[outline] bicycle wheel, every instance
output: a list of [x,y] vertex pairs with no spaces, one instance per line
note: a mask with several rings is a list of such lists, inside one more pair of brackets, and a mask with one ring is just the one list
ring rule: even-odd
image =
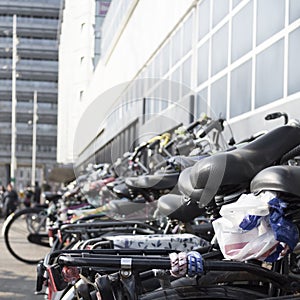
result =
[[16,259],[29,264],[35,264],[41,260],[49,251],[49,244],[46,226],[47,213],[45,209],[41,208],[28,208],[12,214],[7,218],[3,226],[4,240],[8,250]]
[[158,291],[152,292],[148,294],[140,296],[139,299],[144,300],[156,299],[157,300],[177,300],[181,299],[187,300],[206,299],[204,300],[212,299],[216,300],[227,299],[236,300],[243,299],[247,299],[251,300],[257,299],[266,298],[266,294],[259,293],[254,290],[251,290],[251,287],[248,289],[238,287],[224,286],[220,286],[217,285],[213,286],[202,287],[198,286],[185,286],[179,287]]

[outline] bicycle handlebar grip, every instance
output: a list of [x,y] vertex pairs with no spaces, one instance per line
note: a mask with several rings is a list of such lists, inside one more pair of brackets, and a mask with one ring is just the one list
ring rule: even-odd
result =
[[199,136],[201,138],[205,137],[209,132],[215,128],[217,128],[215,127],[219,124],[216,124],[220,121],[212,121],[203,131]]
[[199,120],[196,120],[196,121],[192,123],[188,126],[186,130],[189,132],[191,132],[194,128],[200,124]]
[[278,112],[274,112],[276,113],[271,113],[265,116],[265,120],[271,120],[276,119],[282,116],[282,113]]
[[148,143],[143,143],[143,144],[137,147],[134,152],[130,159],[133,161],[135,160],[140,151],[147,147],[148,145]]
[[289,119],[287,114],[286,113],[276,112],[275,113],[271,113],[265,116],[265,120],[271,120],[276,119],[282,117],[284,117],[284,124],[287,124],[288,123],[288,119]]

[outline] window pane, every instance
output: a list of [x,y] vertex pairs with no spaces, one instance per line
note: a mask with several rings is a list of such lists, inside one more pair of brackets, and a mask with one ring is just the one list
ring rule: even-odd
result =
[[291,23],[300,18],[300,1],[298,0],[290,0],[289,15],[289,22]]
[[274,34],[281,30],[284,26],[285,6],[285,0],[258,0],[257,5],[257,45],[258,45]]
[[154,59],[153,65],[154,67],[154,77],[156,78],[160,78],[161,76],[161,52],[159,52]]
[[209,55],[208,51],[209,47],[209,42],[207,42],[201,46],[198,50],[198,64],[197,68],[198,78],[198,85],[202,83],[208,79],[208,67]]
[[202,90],[197,94],[196,103],[196,118],[199,118],[202,112],[207,113],[207,97],[208,89],[206,88]]
[[233,8],[239,4],[242,0],[233,0]]
[[162,98],[161,108],[162,110],[168,107],[169,95],[169,90],[170,84],[169,80],[164,80],[161,84],[161,100]]
[[172,73],[171,78],[171,101],[174,102],[178,101],[180,98],[180,67],[179,67]]
[[183,55],[184,55],[189,51],[191,50],[192,46],[192,42],[193,24],[193,13],[186,21],[183,25]]
[[205,0],[203,1],[202,1],[198,8],[199,27],[198,34],[198,38],[199,40],[203,37],[209,32],[210,16],[210,0]]
[[294,31],[290,33],[289,46],[289,52],[288,73],[288,93],[289,95],[293,93],[298,92],[300,91],[300,61],[299,57],[300,49],[300,28],[299,28]]
[[162,66],[162,75],[164,75],[169,71],[170,65],[170,42],[168,42],[164,47],[162,51],[162,62],[161,60]]
[[175,82],[180,82],[180,67],[179,67],[172,73],[171,78],[171,80]]
[[229,8],[229,1],[225,0],[214,0],[213,3],[213,27],[217,24],[228,14]]
[[190,57],[183,63],[182,70],[182,83],[188,87],[189,89],[191,86],[191,57]]
[[226,112],[227,92],[227,74],[220,79],[211,85],[211,111],[210,113],[212,118],[217,118],[221,117],[226,118]]
[[253,15],[253,3],[252,1],[242,9],[238,14],[233,17],[232,26],[232,51],[231,58],[232,62],[236,60],[248,52],[252,49]]
[[255,107],[259,107],[269,103],[282,97],[283,95],[283,73],[284,43],[282,39],[273,45],[265,50],[257,56],[256,67],[256,103]]
[[217,73],[226,67],[227,67],[228,55],[228,23],[216,32],[212,38],[212,75],[216,74]]
[[252,70],[252,61],[251,59],[234,70],[232,71],[231,76],[231,89],[230,102],[231,100],[230,107],[230,118],[231,118],[251,110],[251,86],[252,80],[251,81]]
[[178,62],[178,61],[181,57],[182,56],[181,51],[181,29],[179,29],[173,37],[172,40],[172,66]]

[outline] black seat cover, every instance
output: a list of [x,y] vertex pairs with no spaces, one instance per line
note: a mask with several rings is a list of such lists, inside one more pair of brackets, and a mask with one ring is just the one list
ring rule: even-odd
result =
[[121,198],[124,197],[129,199],[133,197],[132,196],[129,190],[127,185],[123,182],[120,182],[120,183],[116,185],[113,188],[113,192],[118,195],[117,196]]
[[128,215],[138,211],[142,211],[146,206],[146,203],[136,203],[126,199],[122,199],[124,200],[114,200],[110,201],[108,205],[109,209],[108,210],[108,214],[110,214],[112,216],[116,214],[123,215]]
[[[253,177],[261,170],[274,164],[279,161],[282,156],[290,150],[300,144],[300,128],[286,125],[275,129],[241,148],[227,152],[219,153],[204,159],[196,163],[193,167],[186,169],[190,176],[184,174],[178,178],[182,193],[199,201],[199,207],[205,207],[211,201],[216,194],[221,193],[231,192],[239,188],[248,188]],[[190,184],[187,182],[190,181],[192,188],[196,190],[197,198],[201,194],[199,199],[194,198],[194,194],[191,195]]]
[[296,196],[300,197],[300,167],[296,166],[275,166],[264,169],[255,176],[251,182],[251,192],[256,193],[267,190],[272,191],[276,191],[288,193]]
[[[174,195],[166,195],[161,197],[158,201],[158,207],[161,212],[169,217],[184,221],[189,221],[203,213],[205,208],[218,193],[230,193],[235,192],[240,189],[249,188],[251,181],[257,173],[279,161],[283,155],[295,147],[300,143],[300,128],[289,126],[282,126],[270,132],[248,144],[242,148],[226,152],[219,153],[201,160],[192,167],[186,169],[181,172],[178,182],[179,189],[184,196]],[[185,196],[193,201],[188,202],[184,201]]]
[[184,190],[184,194],[189,197],[195,199],[200,199],[203,189],[199,189],[193,188],[193,187],[190,180],[190,169],[192,168],[187,168],[182,171],[180,175],[180,180],[178,180],[178,188],[181,192],[182,191]]
[[130,177],[125,179],[125,182],[128,187],[132,189],[150,189],[159,190],[172,189],[177,183],[179,175],[179,173],[175,172],[171,173],[161,173],[153,175],[147,175],[136,177]]

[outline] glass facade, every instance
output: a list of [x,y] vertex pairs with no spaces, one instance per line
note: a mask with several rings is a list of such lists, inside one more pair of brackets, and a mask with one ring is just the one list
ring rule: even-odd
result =
[[[187,15],[161,47],[157,51],[153,58],[145,67],[136,79],[154,77],[182,83],[190,88],[202,99],[202,104],[196,104],[194,113],[199,114],[199,106],[216,116],[222,115],[228,119],[236,117],[262,106],[287,97],[300,91],[300,64],[297,58],[300,48],[300,6],[298,0],[236,0],[232,1],[222,0],[204,0],[199,2]],[[177,101],[186,94],[181,91],[171,90],[169,96],[169,104],[173,101]],[[153,105],[147,104],[147,110],[152,113],[157,110]]]
[[[242,119],[243,115],[276,101],[283,101],[300,92],[300,61],[298,57],[300,50],[300,1],[296,0],[200,0],[184,14],[182,19],[152,54],[128,87],[120,97],[120,103],[125,104],[119,107],[125,114],[132,112],[128,109],[131,100],[144,99],[143,114],[144,112],[143,124],[147,123],[154,116],[158,113],[162,113],[175,102],[183,101],[192,92],[195,96],[195,104],[191,113],[198,117],[203,111],[213,117],[223,117],[228,120],[237,118]],[[158,79],[151,83],[145,83],[142,89],[136,90],[133,83],[148,78]],[[114,119],[118,119],[116,110]],[[169,87],[164,86],[168,80]],[[106,20],[107,24],[113,21]],[[114,15],[112,10],[109,15]]]

